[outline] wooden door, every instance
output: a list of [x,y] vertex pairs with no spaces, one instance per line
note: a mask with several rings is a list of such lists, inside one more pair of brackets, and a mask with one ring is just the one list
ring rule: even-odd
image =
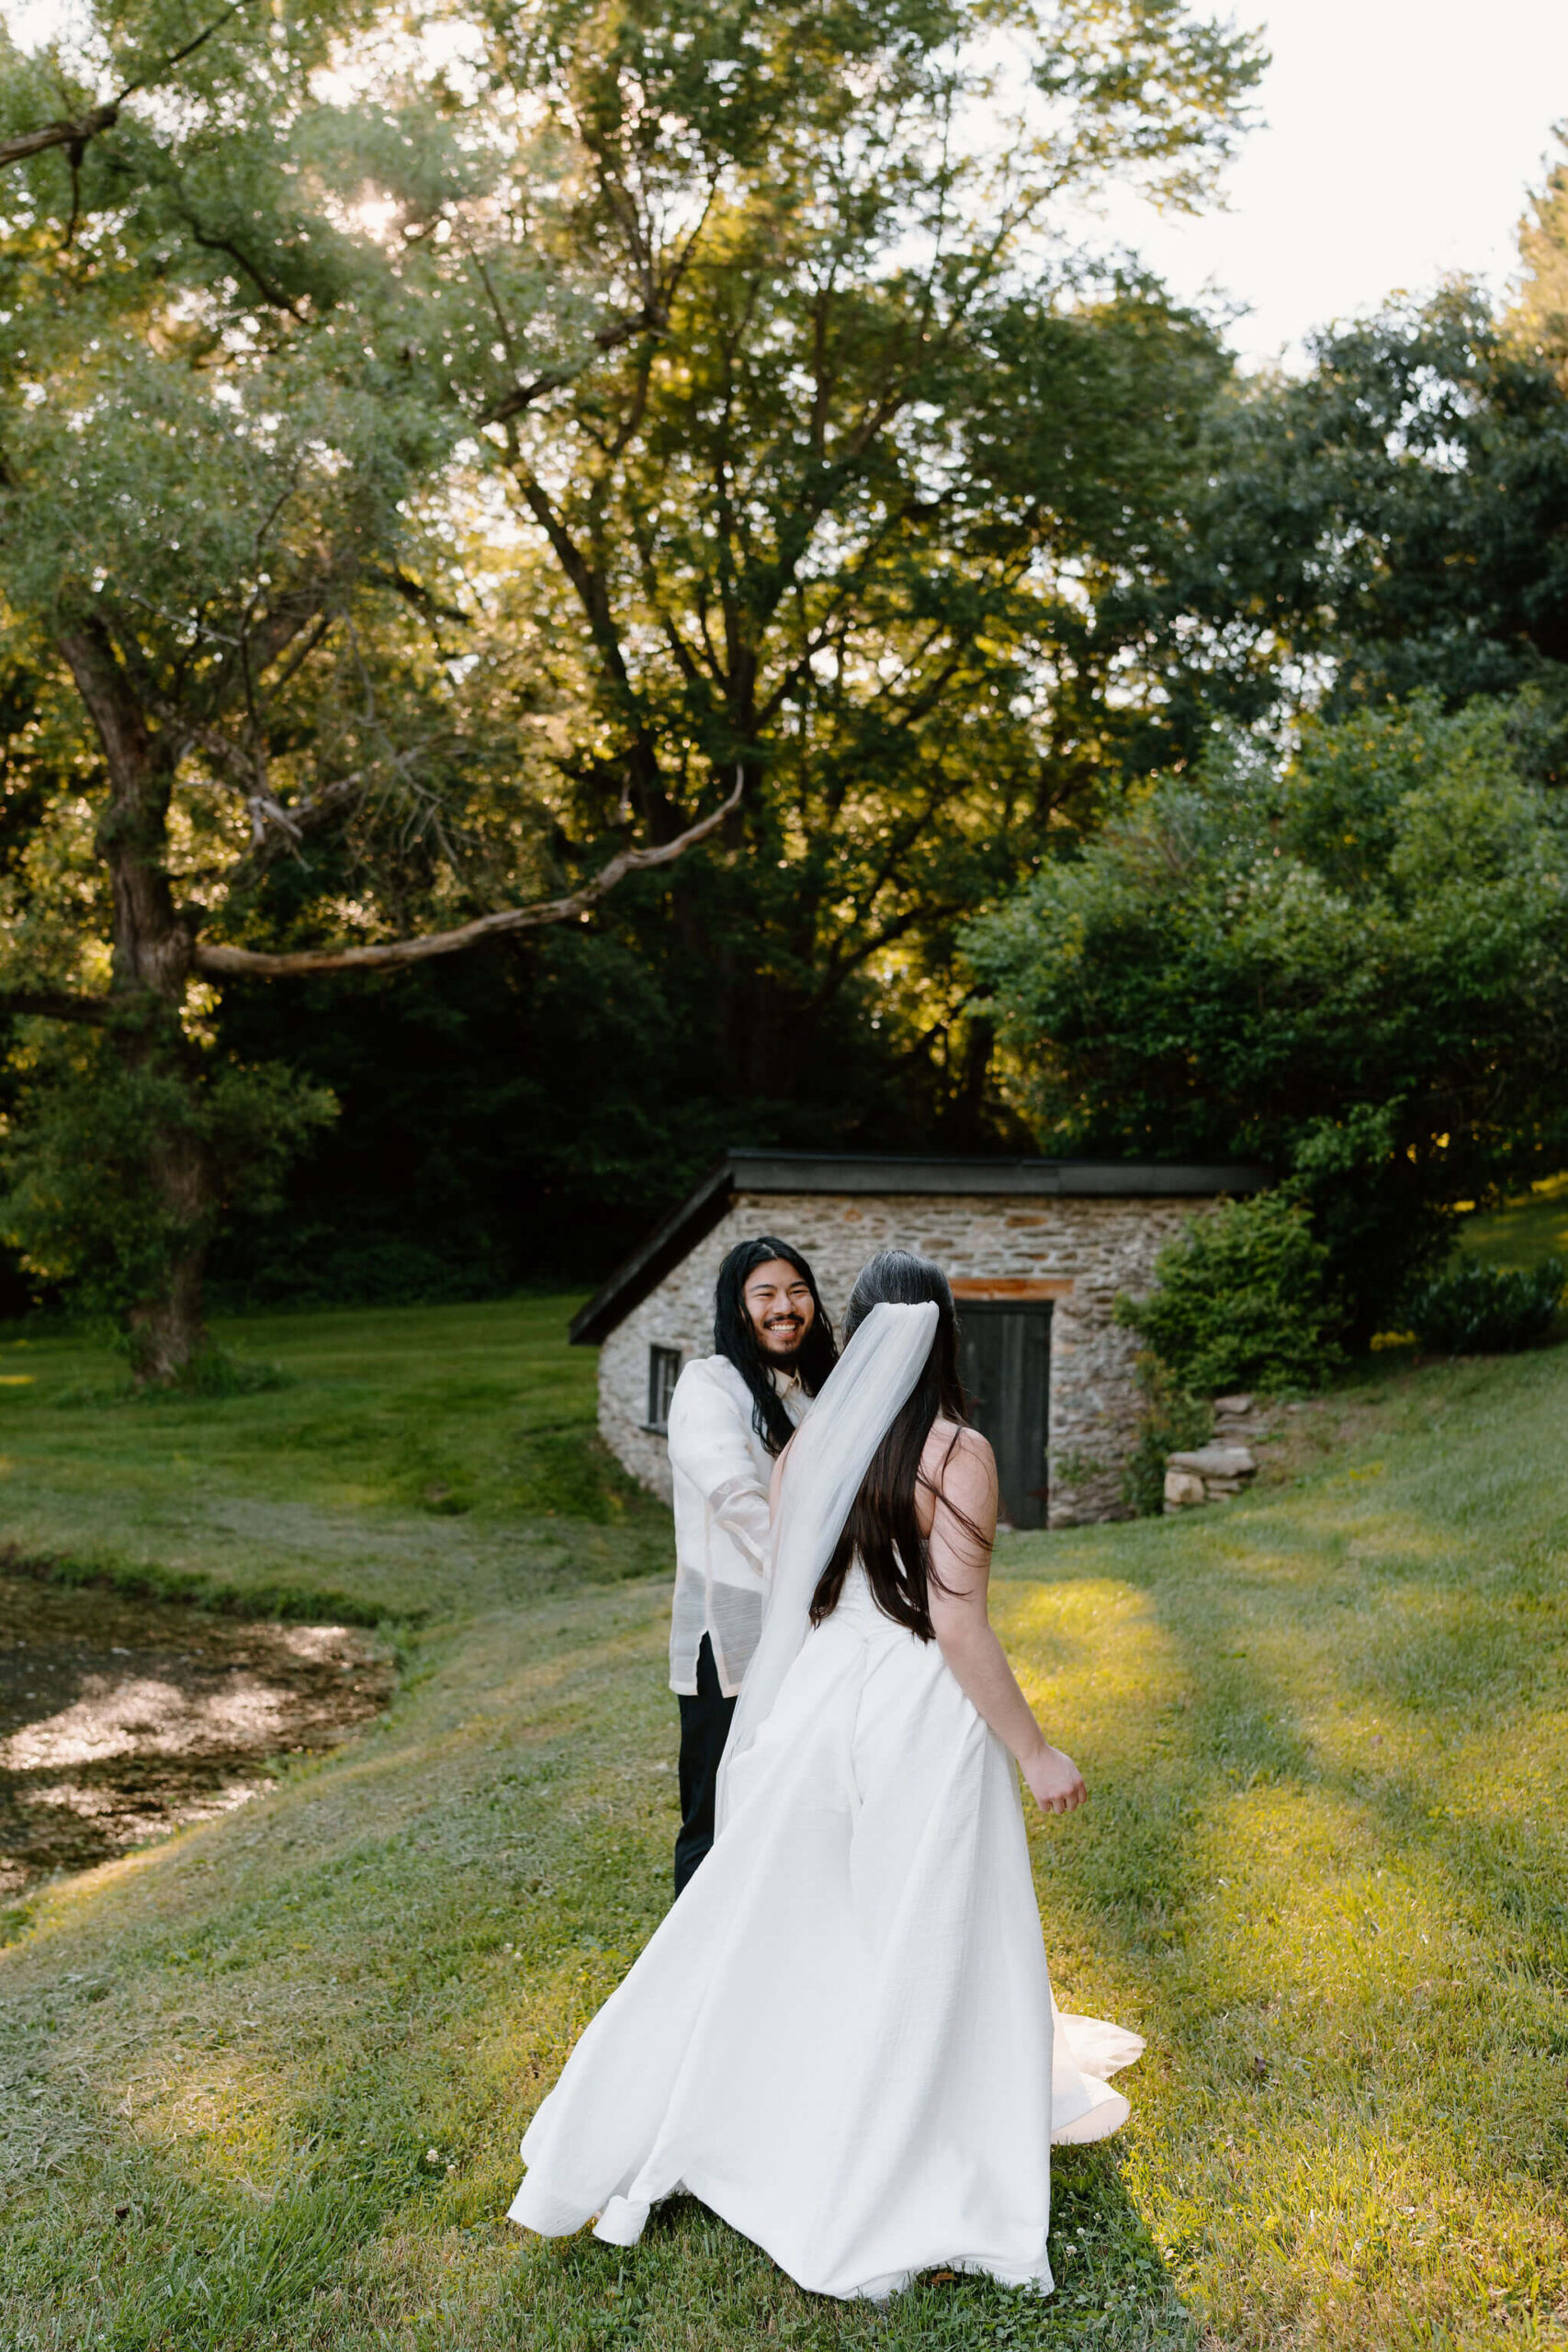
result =
[[961,1300],[960,1373],[975,1423],[991,1443],[997,1459],[1002,1519],[1016,1529],[1034,1529],[1045,1525],[1051,1313],[1050,1304]]

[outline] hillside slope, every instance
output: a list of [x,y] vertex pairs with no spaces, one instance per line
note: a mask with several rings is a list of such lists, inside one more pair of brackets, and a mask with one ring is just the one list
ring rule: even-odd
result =
[[[498,1593],[462,1520],[430,1521],[436,1618],[407,1637],[407,1672],[391,1713],[326,1760],[289,1764],[266,1800],[48,1893],[14,1918],[0,1964],[0,2299],[17,2347],[448,2348],[897,2347],[1500,2346],[1559,2340],[1567,2317],[1568,1838],[1560,1800],[1568,1757],[1568,1350],[1389,1375],[1309,1414],[1250,1498],[1179,1520],[1006,1540],[998,1560],[997,1622],[1050,1727],[1086,1769],[1090,1805],[1032,1834],[1047,1943],[1062,2004],[1117,2018],[1149,2036],[1122,2141],[1059,2160],[1053,2252],[1061,2291],[1043,2308],[976,2281],[932,2279],[882,2311],[811,2302],[694,2205],[661,2213],[637,2252],[520,2242],[502,2222],[522,2126],[581,2027],[662,1914],[675,1810],[663,1576]],[[265,1415],[303,1404],[302,1389],[211,1408],[265,1509],[301,1498],[289,1453],[265,1491]],[[332,1570],[353,1591],[422,1594],[419,1563],[378,1564],[378,1488]],[[438,1326],[404,1317],[402,1377],[432,1395],[446,1385]],[[47,1457],[28,1453],[32,1541],[50,1542]],[[230,1587],[248,1575],[210,1534],[187,1564]],[[662,1521],[624,1504],[656,1556]],[[625,1540],[606,1519],[575,1525],[612,1549]]]

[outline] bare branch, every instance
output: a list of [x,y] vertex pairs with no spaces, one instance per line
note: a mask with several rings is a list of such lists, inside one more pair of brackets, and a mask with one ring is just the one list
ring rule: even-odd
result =
[[65,146],[79,150],[95,135],[116,125],[121,107],[118,99],[96,107],[78,119],[58,120],[0,142],[0,169],[53,147]]
[[[589,363],[586,359],[574,368],[549,370],[507,392],[479,414],[479,425],[506,422],[523,413],[539,397],[570,385]],[[601,328],[592,339],[594,350],[603,356],[642,334],[664,333],[668,322],[661,313],[646,310]]]
[[73,119],[61,119],[0,142],[0,169],[56,146],[65,146],[74,150],[73,161],[79,164],[81,151],[93,137],[117,125],[124,100],[139,92],[155,87],[243,9],[247,0],[237,0],[188,42],[164,59],[152,71],[128,83],[113,99]]
[[569,896],[491,913],[455,929],[396,941],[338,950],[273,953],[197,942],[194,960],[197,968],[209,974],[295,977],[332,971],[398,967],[459,951],[490,937],[570,922],[587,912],[629,874],[667,867],[716,831],[740,805],[744,788],[743,771],[728,798],[717,808],[664,845],[620,852],[587,884]]
[[298,322],[302,322],[304,314],[284,289],[267,277],[257,264],[232,239],[206,232],[187,209],[183,214],[195,243],[203,250],[226,254],[250,281],[268,307],[280,311]]
[[231,0],[231,4],[186,43],[165,57],[152,72],[130,82],[119,94],[119,102],[143,90],[155,87],[178,65],[186,61],[236,16],[243,12],[247,0]]

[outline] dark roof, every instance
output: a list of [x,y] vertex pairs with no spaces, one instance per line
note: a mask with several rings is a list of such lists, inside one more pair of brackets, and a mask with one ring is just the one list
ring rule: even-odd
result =
[[1255,1167],[960,1157],[890,1157],[732,1149],[682,1204],[649,1233],[572,1319],[569,1335],[573,1343],[598,1343],[721,1221],[735,1193],[853,1193],[884,1195],[987,1194],[1054,1196],[1193,1197],[1255,1193],[1270,1181],[1267,1170]]

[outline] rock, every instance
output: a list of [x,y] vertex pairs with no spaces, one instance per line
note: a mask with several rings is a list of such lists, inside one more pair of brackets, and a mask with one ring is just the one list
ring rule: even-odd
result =
[[1168,1457],[1168,1469],[1193,1474],[1204,1480],[1243,1480],[1256,1474],[1257,1461],[1249,1448],[1215,1443],[1191,1452],[1176,1453]]
[[1218,1397],[1213,1400],[1213,1410],[1217,1416],[1238,1418],[1250,1414],[1255,1401],[1251,1393],[1242,1393]]
[[1173,1467],[1168,1467],[1165,1475],[1164,1488],[1165,1510],[1168,1510],[1202,1504],[1208,1499],[1205,1483],[1201,1476]]

